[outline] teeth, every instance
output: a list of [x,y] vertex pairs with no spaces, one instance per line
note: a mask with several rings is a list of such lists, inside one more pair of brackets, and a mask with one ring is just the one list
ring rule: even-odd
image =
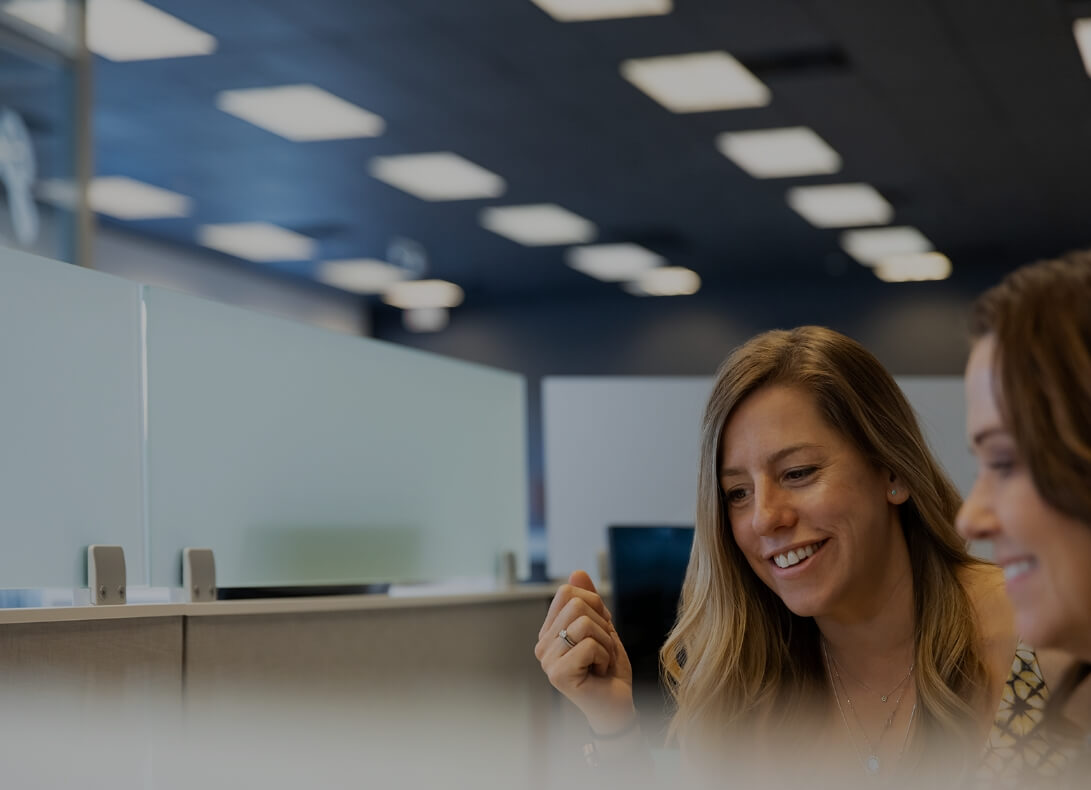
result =
[[1028,571],[1032,569],[1035,561],[1027,559],[1014,562],[1004,566],[1003,572],[1005,581],[1010,581]]
[[775,555],[773,559],[776,565],[781,568],[787,568],[795,565],[814,554],[819,547],[819,543],[815,543],[804,547],[789,551],[790,552]]

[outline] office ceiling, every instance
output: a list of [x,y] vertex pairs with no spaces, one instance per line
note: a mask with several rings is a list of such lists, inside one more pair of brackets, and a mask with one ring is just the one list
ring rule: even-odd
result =
[[[862,182],[873,185],[895,208],[892,224],[916,226],[954,262],[955,278],[1091,244],[1091,85],[1073,38],[1072,19],[1091,12],[1079,2],[1000,0],[676,0],[670,15],[574,23],[557,22],[528,0],[154,0],[153,4],[219,39],[211,56],[128,62],[95,59],[96,171],[101,175],[124,175],[190,196],[194,211],[187,218],[104,222],[190,246],[201,224],[261,221],[281,225],[318,240],[317,259],[261,265],[309,279],[322,259],[384,258],[393,238],[413,239],[427,250],[431,275],[461,284],[470,302],[617,292],[618,286],[597,281],[564,265],[564,247],[525,247],[482,228],[477,217],[485,206],[554,202],[596,223],[600,242],[635,242],[699,273],[708,292],[744,281],[874,277],[838,250],[839,231],[815,228],[788,207],[784,194],[793,185]],[[772,102],[762,108],[673,114],[622,78],[618,64],[627,59],[713,50],[731,52],[771,89]],[[387,127],[378,138],[294,143],[216,109],[215,95],[222,90],[309,82],[383,117]],[[758,181],[720,154],[714,142],[721,132],[803,125],[812,128],[842,156],[843,167],[833,175]],[[502,176],[508,188],[498,199],[426,202],[367,175],[374,156],[450,150]]]

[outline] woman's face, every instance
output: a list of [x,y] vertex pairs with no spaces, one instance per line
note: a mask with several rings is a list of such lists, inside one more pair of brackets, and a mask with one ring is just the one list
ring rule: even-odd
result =
[[720,478],[726,513],[736,543],[759,578],[782,599],[788,608],[799,616],[830,616],[847,621],[870,616],[885,597],[881,593],[908,570],[905,547],[895,507],[908,497],[889,473],[874,467],[840,434],[827,425],[810,394],[799,388],[771,384],[752,393],[735,409],[722,435]]
[[978,472],[974,487],[959,512],[958,527],[964,538],[992,540],[994,561],[1003,568],[1006,588],[1016,610],[1016,624],[1021,636],[1036,647],[1059,647],[1091,659],[1091,527],[1063,514],[1042,499],[1015,442],[1001,415],[995,397],[993,368],[994,338],[988,335],[974,345],[966,371],[967,424],[971,448],[977,459]]

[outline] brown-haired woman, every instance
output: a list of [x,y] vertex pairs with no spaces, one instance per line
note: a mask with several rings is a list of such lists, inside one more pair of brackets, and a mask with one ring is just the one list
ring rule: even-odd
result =
[[[713,784],[725,777],[850,784],[918,780],[960,782],[978,767],[990,728],[997,726],[1018,646],[999,571],[970,557],[953,524],[960,497],[927,449],[911,408],[890,375],[866,349],[846,336],[817,326],[761,334],[732,353],[719,372],[702,423],[695,538],[676,625],[660,655],[665,677],[677,705],[671,729],[682,747],[685,766]],[[539,635],[536,653],[552,683],[584,712],[606,760],[638,744],[627,659],[604,606],[582,573],[559,591]],[[998,771],[1018,770],[1022,750],[993,759]],[[1022,651],[1034,690],[1042,688],[1032,652]]]
[[[978,463],[978,478],[958,517],[958,526],[965,536],[993,541],[995,561],[1002,566],[1020,633],[1040,647],[1059,648],[1067,653],[1071,664],[1062,682],[1055,685],[1050,707],[1056,730],[1079,741],[1091,734],[1091,689],[1079,687],[1091,671],[1091,253],[1082,252],[1020,268],[978,299],[971,318],[974,343],[966,373],[968,432]],[[1081,787],[1091,780],[1091,760],[1086,754],[1072,764],[1070,777]]]

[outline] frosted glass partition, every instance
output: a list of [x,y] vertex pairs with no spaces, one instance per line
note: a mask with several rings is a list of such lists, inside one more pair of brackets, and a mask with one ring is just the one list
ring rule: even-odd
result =
[[[598,552],[606,549],[605,528],[612,524],[692,524],[695,517],[697,469],[700,423],[712,378],[549,377],[543,381],[543,417],[548,558],[548,574],[561,577],[580,567],[596,574]],[[919,417],[930,446],[964,495],[974,480],[974,463],[966,449],[961,376],[922,377],[896,377]]]
[[181,548],[189,545],[214,548],[220,586],[418,580],[494,574],[498,553],[513,550],[525,568],[526,519],[525,381],[523,377],[375,341],[340,335],[165,290],[146,288],[149,419],[149,533],[152,583],[178,585]]
[[606,549],[606,527],[612,524],[686,525],[694,522],[697,461],[701,415],[712,383],[708,378],[578,377],[546,377],[542,387],[546,506],[547,572],[552,576],[566,576],[578,567],[596,575],[598,552]]
[[5,548],[0,553],[0,588],[86,587],[86,546],[91,543],[121,544],[125,549],[129,582],[137,585],[145,580],[141,499],[139,287],[134,283],[55,261],[0,248],[0,369],[3,373],[0,419],[0,522]]

